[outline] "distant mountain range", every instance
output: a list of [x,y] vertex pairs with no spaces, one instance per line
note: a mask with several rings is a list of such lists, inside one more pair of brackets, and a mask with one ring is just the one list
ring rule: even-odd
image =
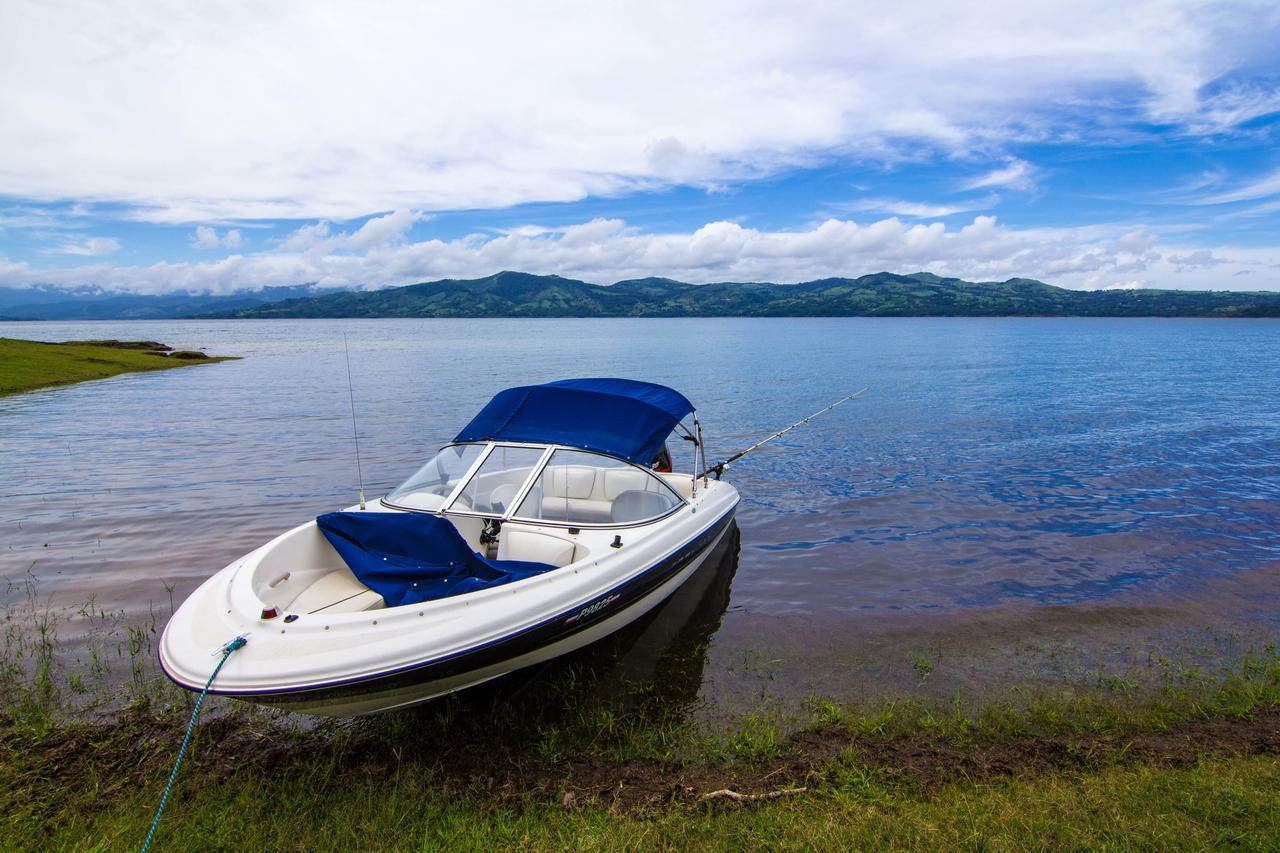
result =
[[93,288],[65,289],[53,287],[18,288],[0,288],[0,318],[8,320],[140,320],[181,318],[212,312],[230,312],[287,299],[327,292],[308,285],[269,287],[254,291],[244,291],[223,295],[177,292],[162,294],[126,294],[106,292]]
[[909,275],[878,273],[855,278],[829,278],[789,285],[733,282],[697,285],[661,278],[626,280],[606,287],[563,277],[506,272],[475,280],[450,279],[373,291],[336,292],[223,311],[209,316],[223,318],[664,317],[757,316],[1057,316],[1280,317],[1280,293],[1149,290],[1075,291],[1020,277],[1001,282],[972,282],[925,273]]
[[378,290],[354,291],[320,290],[311,285],[272,287],[223,295],[176,293],[154,295],[114,294],[94,290],[0,289],[0,315],[6,319],[105,320],[200,318],[583,317],[838,316],[949,316],[1280,317],[1280,292],[1145,290],[1076,291],[1021,277],[1001,282],[972,282],[925,273],[906,275],[879,273],[853,278],[828,278],[794,284],[734,282],[695,285],[664,278],[633,279],[605,286],[562,277],[503,272],[482,279],[450,279]]

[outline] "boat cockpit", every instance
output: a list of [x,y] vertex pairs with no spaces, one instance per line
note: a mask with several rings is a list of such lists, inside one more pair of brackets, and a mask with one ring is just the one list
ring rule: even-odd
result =
[[[451,443],[365,514],[338,513],[292,531],[262,557],[255,571],[255,591],[265,606],[305,613],[339,613],[369,610],[474,591],[465,584],[482,579],[474,588],[510,582],[609,552],[609,543],[625,531],[630,544],[648,535],[646,527],[685,506],[695,487],[691,473],[661,473],[608,455],[559,445],[491,441]],[[402,562],[411,554],[426,555],[439,554],[440,566],[402,565],[400,571],[415,579],[401,600],[373,580],[385,573],[387,561]],[[425,578],[447,577],[428,590]]]

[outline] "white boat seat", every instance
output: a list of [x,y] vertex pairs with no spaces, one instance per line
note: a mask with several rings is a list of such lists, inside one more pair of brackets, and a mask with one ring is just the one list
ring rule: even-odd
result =
[[628,468],[603,469],[603,496],[606,501],[613,501],[624,492],[634,490],[645,490],[651,477],[643,472]]
[[542,494],[542,517],[549,519],[585,521],[608,521],[608,502],[600,500],[596,493],[599,489],[597,470],[591,466],[569,465],[548,466],[542,480],[544,484]]
[[[599,523],[631,523],[655,517],[673,505],[666,493],[655,493],[656,484],[648,473],[629,467],[603,468],[575,465],[548,466],[544,475],[530,493],[525,506],[540,506],[540,512],[531,517],[564,522]],[[650,497],[634,497],[638,492]],[[623,498],[621,506],[615,505],[619,498]]]
[[559,497],[546,497],[542,503],[542,518],[552,520],[589,523],[610,521],[611,502]]
[[547,485],[544,496],[575,499],[586,499],[591,497],[596,478],[596,469],[586,466],[568,465],[548,466]]
[[673,502],[664,495],[654,492],[636,489],[623,492],[612,502],[610,511],[611,521],[615,523],[629,523],[641,521],[660,515],[671,508]]
[[576,549],[575,543],[570,540],[539,532],[508,528],[500,534],[497,555],[498,560],[517,560],[546,563],[560,568],[573,562]]
[[335,570],[323,576],[300,593],[286,609],[300,613],[337,613],[358,612],[383,608],[386,604],[381,596],[361,583],[347,570]]
[[[626,523],[643,520],[657,515],[670,506],[670,502],[652,492],[653,484],[649,475],[642,471],[629,468],[595,469],[587,466],[562,465],[549,467],[541,482],[545,484],[541,493],[541,519],[589,523]],[[650,494],[649,498],[632,497],[637,493]],[[540,497],[536,489],[531,495],[535,500]],[[620,497],[624,498],[620,507],[615,504]]]
[[508,483],[504,483],[494,488],[489,497],[490,511],[496,513],[501,513],[508,509],[518,492],[518,486]]

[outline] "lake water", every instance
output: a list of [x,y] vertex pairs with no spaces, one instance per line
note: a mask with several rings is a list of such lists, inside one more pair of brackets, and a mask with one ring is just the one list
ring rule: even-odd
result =
[[289,526],[355,500],[356,481],[343,342],[348,335],[367,492],[379,495],[411,472],[501,388],[573,376],[608,375],[653,380],[680,389],[699,407],[712,459],[726,455],[859,387],[870,392],[734,465],[727,475],[741,491],[741,553],[697,676],[704,699],[737,703],[820,694],[853,699],[874,687],[925,683],[939,692],[1063,666],[1138,660],[1176,648],[1191,656],[1237,651],[1280,635],[1280,323],[1266,321],[1071,319],[855,319],[185,321],[117,323],[0,323],[0,335],[51,340],[94,338],[153,339],[243,360],[112,379],[0,399],[0,568],[15,602],[29,576],[53,602],[168,613],[167,583],[179,600],[202,579]]

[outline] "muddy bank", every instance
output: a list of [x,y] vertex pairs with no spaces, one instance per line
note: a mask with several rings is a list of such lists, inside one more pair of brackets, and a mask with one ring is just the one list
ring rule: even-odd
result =
[[[453,743],[433,737],[388,738],[386,730],[298,732],[268,720],[226,716],[201,725],[184,773],[183,788],[198,789],[252,779],[256,774],[313,781],[319,767],[332,783],[353,779],[394,784],[405,774],[426,774],[440,791],[455,791],[494,806],[545,800],[570,805],[596,804],[615,811],[638,812],[703,801],[710,792],[726,789],[749,796],[802,787],[817,793],[830,783],[859,772],[924,796],[953,782],[978,783],[1136,764],[1183,768],[1208,758],[1280,754],[1280,708],[1271,706],[1242,715],[1187,718],[1144,731],[996,737],[985,733],[965,742],[921,732],[884,736],[829,724],[798,732],[779,741],[773,755],[672,760],[610,757],[602,745],[575,743],[571,756],[548,756],[543,738],[473,739]],[[11,779],[44,780],[51,791],[99,792],[94,801],[108,808],[113,797],[142,788],[159,788],[181,741],[184,726],[178,715],[159,715],[136,707],[111,721],[58,728],[36,737],[7,720],[0,727],[0,756]]]

